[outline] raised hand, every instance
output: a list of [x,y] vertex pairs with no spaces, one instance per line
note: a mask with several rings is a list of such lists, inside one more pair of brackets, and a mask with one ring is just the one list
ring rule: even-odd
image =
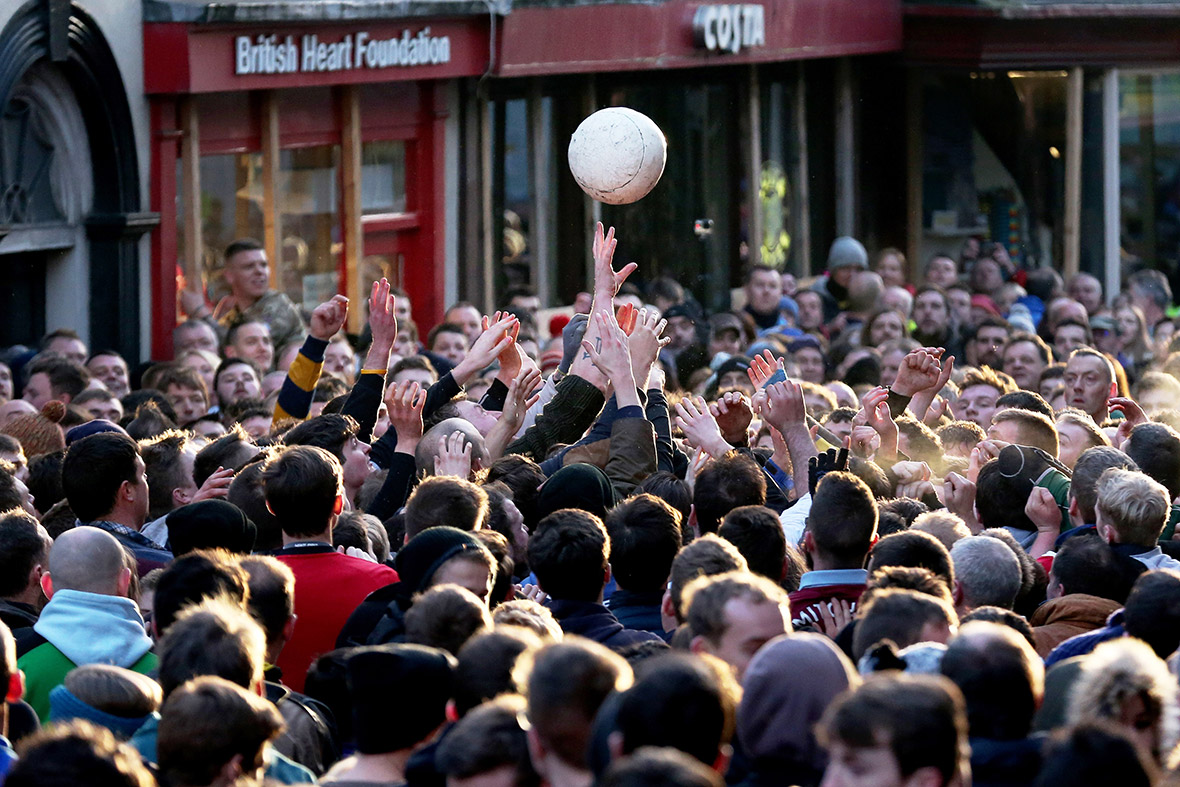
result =
[[939,360],[941,350],[929,348],[918,348],[907,354],[900,365],[892,390],[900,395],[911,397],[919,392],[935,386],[940,378],[942,370]]
[[974,482],[956,473],[952,472],[947,475],[944,481],[942,501],[949,511],[963,519],[973,534],[977,534],[982,529],[976,516],[974,508],[976,493],[976,486]]
[[609,301],[614,298],[623,283],[638,266],[634,262],[630,263],[617,272],[613,268],[613,258],[617,243],[613,226],[604,234],[603,224],[599,221],[596,225],[592,249],[595,265],[595,295],[596,302],[601,295]]
[[629,342],[632,368],[637,382],[649,379],[650,370],[658,357],[660,349],[670,343],[670,338],[660,338],[666,325],[666,320],[660,319],[656,311],[644,308],[639,310],[629,335]]
[[520,428],[527,412],[540,398],[540,393],[534,393],[541,383],[541,372],[535,366],[525,369],[510,383],[503,410],[498,420],[489,430],[485,437],[485,446],[489,459],[493,461],[503,456],[507,446]]
[[1002,449],[1010,444],[1004,441],[988,439],[980,442],[972,449],[967,470],[967,477],[973,483],[977,481],[979,472],[986,463],[998,457]]
[[787,431],[793,427],[804,426],[806,421],[806,410],[801,387],[798,383],[789,380],[784,382],[772,384],[765,389],[767,395],[762,417],[787,437]]
[[396,451],[404,453],[413,453],[421,439],[423,432],[423,410],[427,394],[416,381],[403,381],[386,390],[384,399],[388,412],[391,427],[395,429],[398,438]]
[[709,406],[710,413],[715,417],[724,440],[731,444],[745,444],[747,437],[747,431],[753,418],[753,410],[750,402],[741,391],[730,391]]
[[464,433],[460,431],[455,431],[449,437],[443,436],[439,441],[439,449],[434,461],[435,476],[455,476],[466,480],[470,477],[472,466],[472,443],[466,440]]
[[459,385],[464,385],[478,372],[492,363],[500,354],[513,345],[512,329],[520,322],[514,315],[507,314],[489,325],[473,343],[466,356],[452,370],[452,376]]
[[846,446],[853,455],[871,460],[881,448],[881,437],[872,427],[865,425],[856,425],[846,439]]
[[[609,309],[602,309],[596,315],[596,325],[601,346],[599,347],[587,340],[582,341],[583,349],[590,355],[590,359],[609,379],[615,390],[619,406],[626,406],[623,401],[624,395],[628,400],[627,404],[638,403],[629,345],[629,339],[620,327]],[[630,394],[625,393],[629,388]]]
[[396,304],[396,298],[390,292],[391,288],[387,279],[383,278],[373,283],[369,301],[369,324],[372,335],[372,341],[375,346],[392,348],[397,335]]
[[349,299],[342,295],[337,294],[330,300],[320,304],[312,312],[309,322],[309,334],[313,337],[322,341],[328,341],[342,328],[347,318],[349,303]]
[[620,327],[627,336],[631,336],[635,327],[638,314],[638,312],[632,303],[626,303],[619,307],[616,317],[616,319]]
[[719,458],[733,448],[724,438],[716,420],[702,397],[686,397],[675,405],[677,415],[676,422],[683,432],[691,445],[702,449],[712,457]]
[[810,458],[808,464],[808,486],[810,493],[814,495],[817,487],[823,476],[830,472],[847,470],[849,453],[847,447],[838,450],[833,448],[824,453]]
[[[920,420],[926,421],[930,414],[931,406],[951,377],[954,365],[955,356],[946,356],[942,348],[926,348],[939,358],[940,366],[940,373],[934,384],[913,394],[908,409]],[[946,408],[944,400],[942,407],[935,415],[935,424],[937,419]]]
[[1149,420],[1140,405],[1131,398],[1123,397],[1112,397],[1108,399],[1109,410],[1123,413],[1124,419],[1119,423],[1114,440],[1114,445],[1117,449],[1129,438],[1132,430],[1137,426],[1144,423],[1148,423]]
[[877,387],[866,392],[862,399],[862,406],[866,424],[874,430],[880,437],[880,450],[883,457],[891,458],[897,456],[899,436],[899,430],[891,415],[888,404],[888,391],[882,387]]
[[776,371],[785,369],[782,359],[776,359],[770,350],[764,350],[761,355],[755,355],[752,359],[750,368],[747,369],[747,373],[756,390],[764,388]]

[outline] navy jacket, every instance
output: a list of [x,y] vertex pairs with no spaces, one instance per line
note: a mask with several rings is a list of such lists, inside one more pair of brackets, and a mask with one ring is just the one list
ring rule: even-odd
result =
[[548,606],[565,633],[581,636],[595,641],[611,649],[620,650],[632,645],[650,641],[662,641],[661,637],[646,631],[627,629],[604,605],[593,602],[562,600],[551,600]]

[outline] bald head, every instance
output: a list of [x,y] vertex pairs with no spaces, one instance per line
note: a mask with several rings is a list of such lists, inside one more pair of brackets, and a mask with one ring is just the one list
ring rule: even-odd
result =
[[425,470],[427,474],[434,474],[434,460],[438,453],[438,444],[441,438],[448,437],[456,431],[464,433],[466,443],[472,444],[472,467],[485,467],[489,464],[483,436],[471,422],[463,418],[448,418],[434,426],[425,433],[419,443],[415,455],[418,471]]
[[79,526],[61,534],[52,545],[49,555],[49,574],[51,578],[53,592],[67,589],[109,595],[124,595],[126,586],[125,577],[127,573],[123,547],[112,535],[96,527]]

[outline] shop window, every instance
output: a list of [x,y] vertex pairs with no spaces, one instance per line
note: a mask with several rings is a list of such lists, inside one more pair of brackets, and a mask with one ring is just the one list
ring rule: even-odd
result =
[[340,148],[336,144],[280,151],[279,196],[280,258],[278,286],[297,304],[302,304],[307,311],[339,292],[340,282],[339,266],[342,253],[341,222],[339,214],[339,178]]
[[794,120],[797,97],[795,80],[776,81],[763,84],[761,99],[761,147],[762,153],[758,205],[762,215],[762,237],[760,241],[760,259],[762,264],[797,273],[803,272],[803,261],[799,259],[795,240],[798,234],[797,225],[801,217],[798,213],[797,202],[799,155],[798,129]]
[[1132,270],[1142,267],[1163,269],[1175,282],[1180,265],[1180,72],[1158,72],[1142,74],[1121,75],[1119,81],[1120,200],[1121,216],[1120,241],[1125,263]]
[[957,255],[968,237],[999,242],[1005,246],[1013,263],[1021,267],[1058,264],[1062,257],[1066,92],[1067,74],[1063,71],[983,71],[929,76],[923,86],[923,233],[919,261],[927,260],[935,251]]
[[[200,157],[199,172],[201,189],[200,222],[202,230],[203,254],[200,270],[208,285],[210,295],[215,302],[230,292],[220,275],[223,264],[222,254],[227,245],[236,239],[250,237],[261,241],[263,237],[263,200],[262,157],[260,153],[239,153],[220,155],[205,155]],[[185,205],[177,204],[179,248],[184,248],[184,227]],[[178,184],[183,176],[178,160]]]
[[406,142],[398,140],[366,142],[362,147],[362,212],[364,216],[403,213],[407,212],[406,171]]

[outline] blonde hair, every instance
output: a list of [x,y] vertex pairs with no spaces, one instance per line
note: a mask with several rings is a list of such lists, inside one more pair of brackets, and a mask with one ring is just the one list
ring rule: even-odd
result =
[[1097,482],[1097,495],[1096,510],[1117,532],[1120,542],[1148,547],[1154,547],[1167,521],[1170,511],[1170,501],[1166,488],[1143,473],[1111,467],[1104,471]]

